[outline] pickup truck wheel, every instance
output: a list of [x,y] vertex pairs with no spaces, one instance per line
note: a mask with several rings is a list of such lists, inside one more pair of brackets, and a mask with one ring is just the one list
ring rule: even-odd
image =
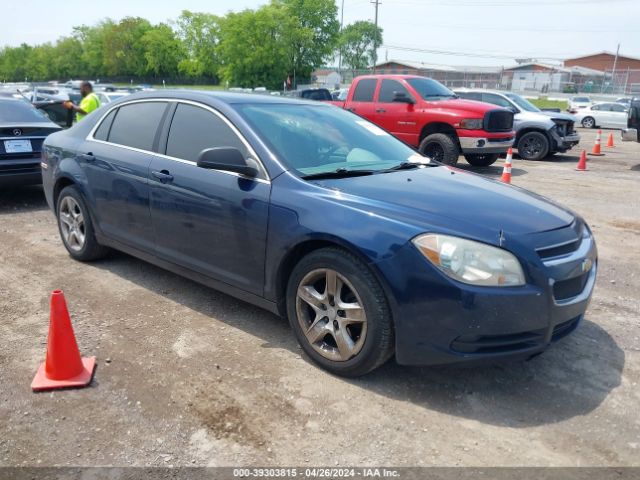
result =
[[455,138],[450,135],[439,133],[429,135],[423,139],[419,146],[420,153],[438,162],[449,165],[456,165],[460,152]]
[[581,125],[585,128],[594,128],[596,127],[596,123],[594,118],[592,117],[586,117],[582,120]]
[[313,252],[303,258],[293,269],[288,282],[286,297],[288,318],[299,343],[308,356],[321,367],[337,375],[352,377],[363,375],[383,364],[393,355],[394,339],[390,308],[382,287],[367,266],[352,254],[337,248],[324,248]]
[[517,145],[519,156],[525,160],[532,160],[536,161],[545,158],[549,152],[550,148],[549,141],[545,134],[533,131],[524,134],[519,140]]
[[496,162],[500,154],[470,154],[465,156],[465,158],[468,163],[473,166],[483,167],[484,166],[489,166]]

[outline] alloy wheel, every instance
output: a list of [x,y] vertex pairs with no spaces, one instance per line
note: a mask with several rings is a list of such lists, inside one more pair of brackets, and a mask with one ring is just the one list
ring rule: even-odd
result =
[[296,311],[299,324],[309,344],[323,357],[333,361],[346,361],[358,354],[363,347],[367,332],[367,319],[363,304],[358,293],[354,287],[343,275],[332,269],[318,269],[310,272],[303,278],[298,287],[296,298]]
[[60,204],[58,216],[60,226],[63,239],[66,245],[72,250],[78,252],[84,247],[86,238],[85,222],[83,214],[77,201],[69,195],[62,199]]
[[431,143],[426,146],[424,150],[423,155],[433,160],[438,162],[442,162],[444,158],[445,153],[443,148],[440,144],[436,143]]
[[527,137],[522,143],[521,153],[527,158],[534,158],[538,156],[542,152],[544,148],[543,142],[539,138],[533,137]]

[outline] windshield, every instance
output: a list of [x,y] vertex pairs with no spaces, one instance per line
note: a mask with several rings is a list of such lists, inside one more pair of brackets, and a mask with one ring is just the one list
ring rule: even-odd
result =
[[396,167],[407,162],[429,163],[428,159],[418,154],[414,150],[375,125],[355,115],[331,106],[298,104],[245,104],[237,106],[239,112],[286,165],[302,176],[314,175],[342,170],[350,172],[357,171],[380,171]]
[[432,79],[426,78],[410,78],[406,80],[417,92],[423,99],[432,101],[447,98],[455,97],[455,94],[450,90],[440,83]]
[[16,100],[0,101],[0,122],[13,123],[45,122],[49,121],[48,117],[41,111],[34,108],[31,104],[24,101]]
[[519,95],[511,93],[506,93],[505,95],[514,102],[517,106],[526,111],[533,112],[540,112],[541,110],[530,102],[524,98]]
[[576,102],[589,103],[590,101],[589,97],[574,97],[572,101]]

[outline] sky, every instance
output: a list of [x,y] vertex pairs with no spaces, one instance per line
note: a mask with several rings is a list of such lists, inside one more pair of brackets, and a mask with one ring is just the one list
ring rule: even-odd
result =
[[[620,54],[640,58],[640,0],[379,0],[379,25],[383,28],[384,45],[378,52],[379,60],[389,59],[421,62],[438,65],[511,66],[515,58],[535,58],[548,63],[556,63],[563,59],[604,51],[614,52],[620,43]],[[185,9],[222,15],[226,12],[258,7],[268,0],[115,0],[93,2],[89,0],[24,0],[4,4],[0,10],[0,46],[43,43],[70,34],[74,25],[93,24],[107,17],[117,20],[127,16],[141,16],[155,23],[174,19]],[[374,0],[344,0],[344,25],[359,20],[373,20],[375,13]],[[337,0],[339,17],[343,0]]]

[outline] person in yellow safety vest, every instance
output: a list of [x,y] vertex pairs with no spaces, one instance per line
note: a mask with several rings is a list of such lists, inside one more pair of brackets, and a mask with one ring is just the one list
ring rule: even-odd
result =
[[96,94],[93,91],[93,87],[91,83],[86,81],[81,84],[80,90],[83,98],[78,106],[69,101],[65,102],[65,107],[76,112],[76,121],[78,122],[84,118],[87,115],[100,107],[100,101]]

